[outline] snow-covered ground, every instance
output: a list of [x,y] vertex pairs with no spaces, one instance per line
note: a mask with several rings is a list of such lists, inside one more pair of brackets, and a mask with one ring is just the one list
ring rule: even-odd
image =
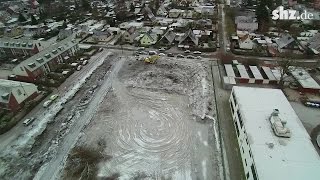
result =
[[[63,168],[67,157],[74,144],[76,143],[81,133],[80,133],[83,128],[86,124],[90,122],[91,118],[95,115],[98,108],[104,97],[108,92],[112,84],[112,80],[119,70],[123,63],[124,59],[122,57],[115,65],[113,69],[109,73],[107,77],[100,88],[97,93],[93,98],[86,109],[81,116],[77,120],[71,131],[64,138],[62,143],[57,151],[58,151],[55,157],[41,168],[36,175],[34,179],[47,179],[45,180],[54,179],[59,179],[61,174],[59,174]],[[81,85],[82,80],[78,81]],[[82,79],[85,81],[86,78]],[[102,64],[103,60],[101,63]]]

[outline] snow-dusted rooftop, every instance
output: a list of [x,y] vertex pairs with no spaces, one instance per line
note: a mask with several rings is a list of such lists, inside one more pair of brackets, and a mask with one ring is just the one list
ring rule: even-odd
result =
[[[295,180],[300,180],[304,179],[313,180],[318,180],[320,176],[320,158],[313,145],[310,140],[310,136],[309,136],[295,112],[281,90],[275,89],[241,87],[240,87],[235,86],[233,89],[238,102],[246,133],[247,134],[259,180],[282,180],[286,179]],[[281,138],[275,135],[271,127],[270,121],[268,119],[273,111],[273,109],[278,109],[280,113],[279,115],[281,119],[287,121],[286,127],[290,129],[291,133],[291,138]]]
[[258,66],[249,66],[250,69],[255,79],[263,79],[263,78],[258,68],[256,67]]
[[320,86],[319,85],[310,75],[307,71],[302,68],[294,68],[291,72],[291,73],[294,77],[299,83],[303,88],[318,89],[320,90]]
[[262,66],[262,69],[270,81],[271,80],[276,80],[276,79],[272,72],[270,68],[265,66]]
[[246,69],[244,65],[237,65],[237,68],[240,74],[241,78],[249,78],[249,76]]
[[232,66],[231,64],[226,64],[224,65],[225,67],[227,76],[230,77],[236,77]]

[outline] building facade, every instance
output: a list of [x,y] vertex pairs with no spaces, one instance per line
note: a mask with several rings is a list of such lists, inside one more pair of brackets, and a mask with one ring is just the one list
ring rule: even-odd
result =
[[36,97],[39,93],[38,89],[37,88],[34,84],[15,81],[0,79],[0,108],[14,112],[15,112],[22,108],[26,102]]
[[58,64],[62,63],[71,56],[74,56],[79,49],[78,42],[71,36],[65,39],[54,45],[49,47],[35,55],[23,61],[14,68],[12,72],[12,76],[16,80],[28,82],[34,82],[40,77],[54,70]]
[[240,87],[234,86],[230,96],[229,101],[238,143],[245,175],[247,180],[281,180],[285,179],[298,180],[302,179],[317,180],[320,176],[319,167],[320,169],[320,158],[311,141],[310,137],[290,104],[281,90],[275,89]]

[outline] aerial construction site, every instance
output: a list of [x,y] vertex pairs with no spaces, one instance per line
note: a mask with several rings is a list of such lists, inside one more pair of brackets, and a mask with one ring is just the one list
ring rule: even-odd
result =
[[[68,86],[69,90],[42,114],[43,118],[26,133],[21,135],[15,142],[2,149],[1,158],[1,176],[6,178],[19,177],[39,179],[184,179],[221,179],[220,154],[215,119],[216,115],[211,72],[211,61],[205,58],[201,60],[158,57],[153,60],[145,61],[146,56],[135,57],[129,52],[120,56],[118,52],[109,52],[104,51],[95,60],[96,64],[83,75],[78,77],[78,82]],[[21,169],[18,173],[9,169]]]

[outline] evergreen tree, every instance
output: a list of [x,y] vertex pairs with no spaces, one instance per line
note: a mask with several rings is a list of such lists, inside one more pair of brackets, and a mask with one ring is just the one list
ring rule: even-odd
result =
[[133,3],[131,3],[130,8],[130,12],[134,12],[135,11],[135,7]]
[[31,14],[31,25],[35,25],[39,23],[38,22],[33,14],[32,16]]
[[19,12],[18,21],[20,22],[24,22],[28,20],[20,13]]
[[91,6],[89,2],[86,0],[82,0],[81,3],[82,8],[86,11],[90,11],[91,10]]

